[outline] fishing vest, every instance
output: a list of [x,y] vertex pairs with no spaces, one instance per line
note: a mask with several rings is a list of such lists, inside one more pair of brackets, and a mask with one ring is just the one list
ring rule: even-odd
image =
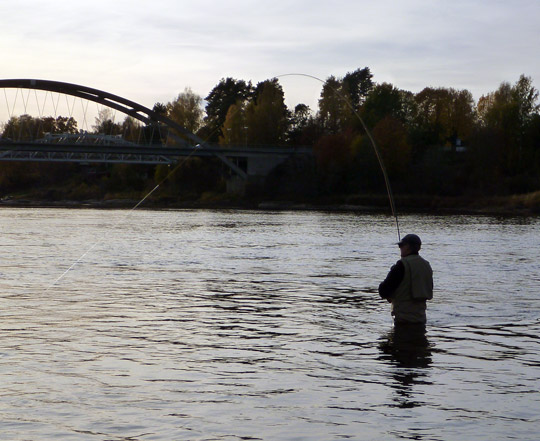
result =
[[413,254],[400,259],[404,266],[404,276],[402,281],[392,296],[392,314],[396,322],[419,323],[426,323],[426,300],[433,299],[433,286],[432,269],[428,261],[416,254]]

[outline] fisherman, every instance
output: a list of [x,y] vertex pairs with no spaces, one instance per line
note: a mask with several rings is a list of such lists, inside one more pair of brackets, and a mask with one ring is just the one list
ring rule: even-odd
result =
[[426,301],[433,298],[433,284],[432,269],[429,262],[418,255],[421,245],[421,239],[416,234],[407,234],[398,244],[402,258],[392,266],[386,278],[379,286],[379,293],[382,299],[387,299],[392,305],[392,314],[395,325],[404,325],[413,324],[425,326],[426,322]]

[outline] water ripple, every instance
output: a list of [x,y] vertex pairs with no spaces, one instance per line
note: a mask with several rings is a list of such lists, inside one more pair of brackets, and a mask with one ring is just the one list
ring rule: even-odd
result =
[[[133,212],[125,223],[123,211],[2,209],[0,219],[9,257],[2,267],[2,306],[0,310],[0,415],[3,439],[15,440],[250,440],[409,439],[452,440],[535,439],[538,425],[540,362],[540,303],[535,266],[540,258],[535,242],[539,221],[467,217],[403,216],[402,228],[421,232],[425,245],[424,254],[436,269],[436,293],[429,309],[430,324],[426,335],[405,335],[392,329],[387,304],[378,299],[376,287],[397,258],[392,221],[387,216],[307,212],[147,211]],[[50,290],[45,288],[96,242],[93,251]],[[500,254],[509,240],[514,244],[512,252]]]

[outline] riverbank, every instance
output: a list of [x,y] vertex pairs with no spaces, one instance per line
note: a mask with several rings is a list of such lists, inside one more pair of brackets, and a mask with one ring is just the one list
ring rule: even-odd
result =
[[[303,201],[266,200],[258,198],[242,198],[229,195],[219,194],[206,195],[198,199],[176,200],[169,198],[159,198],[149,199],[143,202],[132,198],[116,198],[112,199],[75,201],[71,200],[50,200],[34,199],[30,195],[0,199],[0,206],[15,207],[43,207],[120,209],[145,208],[163,209],[202,208],[221,208],[275,210],[312,210],[335,211],[374,212],[390,211],[389,198],[385,195],[351,195],[312,199]],[[519,195],[487,197],[452,197],[405,195],[395,195],[395,205],[397,212],[421,212],[433,214],[466,214],[511,215],[527,216],[540,214],[540,191]]]
[[[476,198],[466,197],[444,197],[399,195],[395,197],[395,208],[398,213],[413,213],[446,214],[470,214],[530,216],[540,215],[540,191],[525,195],[517,195],[505,197]],[[261,202],[258,207],[262,209],[319,210],[334,211],[381,212],[391,212],[388,196],[382,195],[380,196],[351,196],[343,198],[324,199],[309,203],[301,203],[277,201],[271,201]]]

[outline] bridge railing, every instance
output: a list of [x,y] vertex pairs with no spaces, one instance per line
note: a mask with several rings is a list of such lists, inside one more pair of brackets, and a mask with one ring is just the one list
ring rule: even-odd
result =
[[246,160],[259,165],[256,169],[261,169],[260,164],[278,164],[291,156],[312,155],[312,148],[305,146],[261,146],[205,144],[192,146],[186,145],[175,146],[169,145],[140,145],[126,141],[118,137],[91,135],[82,136],[74,134],[54,134],[33,142],[25,141],[17,142],[4,138],[0,138],[0,161],[78,162],[156,164],[172,164],[182,157],[217,157],[228,163],[235,172],[245,179],[248,175],[246,168],[238,165],[241,161]]

